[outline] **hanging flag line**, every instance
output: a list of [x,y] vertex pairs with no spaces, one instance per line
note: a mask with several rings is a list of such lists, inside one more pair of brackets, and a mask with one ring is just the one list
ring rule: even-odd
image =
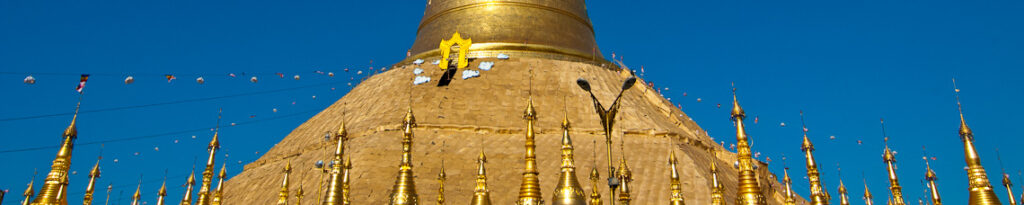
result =
[[[147,185],[145,184],[150,184],[155,182],[158,183],[162,183],[164,179],[164,176],[160,176],[159,178],[154,178],[146,180],[145,180],[140,184]],[[132,183],[126,184],[122,184],[110,185],[114,188],[117,189],[121,188],[130,187],[134,188],[134,186],[138,185],[136,181]],[[76,197],[80,195],[84,195],[85,191],[79,191],[75,192],[70,192],[68,193],[68,197],[72,197],[72,196]],[[176,179],[180,177],[186,177],[190,175],[188,174],[183,174],[179,175],[171,176],[166,176],[169,181],[172,179]],[[175,180],[170,183],[174,184],[177,184]]]
[[[213,127],[206,127],[202,128],[198,128],[168,132],[157,134],[129,137],[119,138],[104,140],[79,143],[76,143],[76,146],[92,145],[116,142],[132,141],[137,140],[160,137],[203,131],[213,129]],[[253,124],[267,121],[299,116],[303,114],[320,111],[324,109],[318,107],[317,109],[313,109],[301,111],[294,113],[259,119],[260,120],[253,120],[234,123],[231,127],[239,125]],[[59,148],[59,146],[39,146],[35,147],[32,147],[16,149],[0,150],[0,154],[41,150]]]
[[[344,83],[342,82],[327,82],[325,83],[321,83],[302,86],[271,90],[241,93],[229,95],[199,98],[172,101],[156,103],[126,106],[107,108],[88,110],[83,110],[79,112],[80,114],[112,111],[129,109],[133,109],[158,106],[206,101],[220,99],[264,94],[281,92],[306,88],[337,84]],[[61,116],[66,116],[74,114],[73,112],[65,112],[63,113],[58,113],[38,115],[4,118],[0,118],[0,122],[32,119]]]

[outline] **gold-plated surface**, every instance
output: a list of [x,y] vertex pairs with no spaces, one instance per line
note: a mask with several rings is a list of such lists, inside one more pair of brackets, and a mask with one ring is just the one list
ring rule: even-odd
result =
[[[803,135],[803,140],[801,148],[805,155],[806,162],[807,176],[809,184],[810,194],[810,203],[814,205],[825,205],[829,204],[829,199],[826,195],[827,192],[822,184],[817,164],[813,156],[814,146],[809,139],[807,134],[808,130],[805,124],[802,125]],[[801,110],[800,114],[801,116],[801,121],[803,124],[803,114]]]
[[214,193],[211,201],[211,205],[221,205],[223,201],[222,202],[223,195],[224,181],[226,177],[226,163],[222,163],[222,168],[219,173],[218,176],[218,183]]
[[886,144],[883,155],[883,160],[886,164],[888,173],[888,177],[890,184],[889,188],[891,192],[892,199],[892,203],[896,205],[905,205],[904,198],[902,192],[902,188],[899,183],[899,180],[897,175],[895,166],[896,161],[894,155]]
[[344,165],[344,169],[342,177],[342,203],[343,205],[347,205],[351,204],[350,199],[351,201],[350,195],[351,191],[350,184],[350,179],[351,181],[350,175],[352,168],[352,166],[351,157],[347,157]]
[[1009,175],[1003,172],[1003,176],[1002,183],[1006,190],[1007,191],[1009,204],[1016,205],[1016,199],[1013,197],[1014,195],[1012,188],[1013,184],[1010,180]]
[[[184,195],[180,203],[180,205],[191,205],[192,203],[192,195],[195,183],[195,175],[194,168],[193,166],[193,170],[190,174],[188,178],[186,183],[186,187]],[[108,194],[109,192],[110,188],[108,186]]]
[[132,200],[130,204],[133,205],[140,205],[141,195],[141,187],[142,181],[140,180],[136,190],[131,199]]
[[29,205],[31,201],[34,194],[33,186],[34,182],[34,180],[31,180],[28,184],[26,189],[23,193],[24,198],[21,204],[24,205]]
[[36,205],[49,205],[54,204],[63,205],[67,204],[66,196],[67,192],[66,188],[68,184],[68,177],[74,144],[74,141],[77,137],[77,129],[76,124],[78,112],[81,102],[79,102],[72,120],[69,126],[65,129],[61,146],[58,151],[57,155],[53,161],[51,168],[37,197],[35,197],[31,204]]
[[402,149],[402,158],[399,166],[400,170],[396,178],[395,184],[392,189],[389,198],[389,204],[396,205],[403,205],[418,204],[418,195],[416,191],[412,163],[412,151],[413,129],[416,125],[415,119],[411,107],[407,112],[403,124]]
[[459,69],[464,68],[468,66],[468,62],[467,55],[470,48],[472,44],[472,40],[468,38],[463,39],[459,33],[455,32],[450,39],[446,40],[441,40],[439,50],[441,53],[439,66],[441,70],[445,70],[449,68],[450,62],[449,63],[452,46],[457,45],[459,49],[456,57],[457,64],[456,68]]
[[166,176],[158,192],[158,197],[156,203],[156,205],[164,205],[165,203],[165,198],[167,194],[166,185]]
[[445,203],[444,190],[444,184],[447,178],[447,175],[444,169],[444,164],[442,159],[442,163],[440,171],[438,175],[437,179],[439,183],[438,192],[437,205],[442,205]]
[[562,126],[561,153],[561,166],[559,180],[554,190],[554,195],[552,200],[552,204],[557,205],[585,205],[587,201],[586,195],[581,185],[578,180],[575,170],[576,168],[574,162],[574,150],[572,140],[570,134],[570,123],[567,114],[565,114],[561,126]]
[[97,159],[97,162],[89,173],[89,177],[90,179],[88,184],[86,188],[86,192],[83,198],[83,205],[91,205],[94,197],[93,196],[95,188],[95,183],[100,176],[101,173],[99,167],[99,159]]
[[215,127],[213,136],[210,141],[208,145],[208,150],[209,154],[204,170],[202,174],[203,177],[198,196],[196,203],[198,205],[210,205],[212,200],[211,194],[213,177],[214,177],[216,152],[219,150],[220,146],[218,134],[219,130],[219,124],[220,116],[218,116],[218,122]]
[[289,177],[292,170],[290,160],[286,165],[283,170],[283,174],[284,174],[281,186],[278,195],[278,199],[277,204],[280,205],[288,205],[289,193],[289,186],[290,184]]
[[540,187],[537,166],[535,148],[535,132],[534,125],[537,119],[536,112],[534,108],[532,97],[528,101],[527,107],[524,114],[524,118],[527,122],[527,128],[525,136],[525,166],[519,193],[516,204],[521,205],[538,205],[543,204],[543,200]]
[[927,188],[929,188],[929,194],[933,205],[942,205],[942,201],[937,189],[937,185],[936,185],[935,181],[937,181],[937,177],[934,171],[930,168],[930,164],[928,163],[927,162],[927,157],[926,159],[926,172],[925,179],[928,181]]
[[[410,59],[425,58],[424,53],[436,50],[435,43],[456,32],[471,36],[478,43],[498,43],[527,44],[554,48],[562,52],[549,52],[552,50],[518,49],[510,49],[506,51],[518,51],[538,53],[549,53],[557,55],[567,55],[563,53],[577,53],[581,59],[603,59],[595,42],[594,32],[587,13],[584,0],[565,0],[555,1],[533,0],[435,0],[429,1],[418,29],[416,39],[410,50],[413,55]],[[492,49],[471,49],[471,51],[484,51]],[[432,54],[435,58],[439,53]]]
[[870,191],[866,182],[866,180],[865,178],[864,185],[864,194],[863,198],[865,202],[866,205],[873,205],[873,196]]
[[[599,190],[598,184],[599,178],[599,173],[596,167],[596,163],[595,161],[594,167],[592,167],[590,175],[591,187],[592,185],[591,190],[590,199],[588,204],[591,205],[601,205],[603,204]],[[596,145],[594,149],[596,150]],[[596,159],[596,154],[595,157]]]
[[302,187],[302,186],[301,182],[300,185],[297,189],[296,194],[296,200],[295,205],[300,205],[302,204],[302,200],[304,197],[304,191]]
[[840,184],[838,188],[838,191],[840,195],[840,205],[850,205],[847,189],[846,188],[842,181],[843,180],[840,180]]
[[344,179],[342,174],[344,167],[343,160],[345,140],[348,134],[345,125],[344,120],[339,127],[338,131],[335,132],[334,139],[338,142],[332,159],[328,186],[326,192],[322,201],[322,205],[341,205],[345,204],[345,198],[343,194],[344,189],[343,184]]
[[678,173],[677,166],[678,162],[676,158],[674,150],[670,152],[668,161],[670,166],[670,205],[685,205],[682,189],[682,185],[680,181],[680,177]]
[[487,186],[486,167],[485,168],[486,158],[485,153],[481,150],[477,160],[478,164],[476,183],[473,196],[471,201],[472,205],[491,205],[491,200]]
[[733,94],[734,100],[731,115],[736,127],[737,139],[738,180],[737,178],[738,186],[736,202],[737,205],[766,205],[767,203],[765,198],[761,192],[760,186],[754,170],[752,156],[748,139],[743,122],[745,115],[744,111],[739,104],[735,92],[733,88]]
[[620,164],[617,172],[617,176],[620,182],[619,189],[618,201],[620,205],[629,205],[632,199],[631,193],[632,189],[630,184],[633,180],[632,173],[631,169],[628,166],[627,162],[625,158],[625,152],[621,152],[624,154],[620,159]]
[[967,171],[969,183],[969,196],[968,205],[984,205],[1001,204],[994,192],[992,185],[990,183],[984,168],[981,164],[979,156],[974,145],[974,136],[972,131],[966,123],[963,113],[959,97],[959,90],[956,86],[954,78],[953,82],[960,120],[959,134],[960,138],[964,145],[965,155],[965,160],[967,167]]
[[[711,186],[711,205],[725,205],[724,190],[724,186],[721,182],[719,177],[716,162],[710,162]],[[713,159],[717,159],[717,153],[715,153]]]
[[784,199],[783,201],[784,205],[795,205],[796,203],[793,192],[791,183],[792,183],[790,176],[788,174],[788,167],[784,167],[784,173],[783,182],[785,186]]

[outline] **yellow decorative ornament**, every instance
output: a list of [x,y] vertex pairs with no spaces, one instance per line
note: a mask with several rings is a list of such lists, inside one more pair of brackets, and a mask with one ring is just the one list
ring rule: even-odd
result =
[[450,63],[448,58],[451,54],[451,47],[454,45],[459,45],[457,68],[464,68],[468,66],[467,54],[472,43],[472,40],[468,38],[464,40],[459,33],[455,32],[450,39],[446,40],[441,40],[439,48],[440,52],[441,50],[440,62],[438,65],[442,71],[446,71]]

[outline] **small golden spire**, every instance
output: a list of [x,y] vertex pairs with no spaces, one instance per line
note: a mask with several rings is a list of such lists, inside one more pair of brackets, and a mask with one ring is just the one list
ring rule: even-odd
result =
[[791,185],[791,179],[789,175],[788,174],[788,167],[784,167],[784,173],[783,182],[785,186],[784,199],[784,205],[795,205],[796,203]]
[[74,144],[74,142],[77,137],[77,129],[76,125],[77,117],[81,103],[81,95],[76,106],[72,121],[63,133],[63,139],[60,147],[51,167],[51,171],[47,175],[38,195],[32,202],[32,204],[67,204],[66,196],[67,192],[68,178]]
[[472,205],[491,205],[491,200],[489,195],[489,191],[487,187],[487,181],[485,164],[487,159],[483,150],[481,150],[480,154],[477,159],[478,165],[476,181],[476,185],[474,189],[474,193],[472,199]]
[[954,89],[960,120],[959,134],[965,150],[965,159],[967,166],[967,171],[969,182],[969,196],[968,205],[981,205],[1000,204],[999,200],[995,194],[984,168],[981,164],[979,156],[974,145],[974,136],[972,131],[967,125],[963,113],[959,97],[959,90],[956,85],[955,78],[953,80]]
[[222,199],[223,195],[224,180],[226,179],[226,163],[222,163],[222,168],[219,173],[218,176],[218,183],[212,198],[211,205],[221,205],[223,201]]
[[33,180],[30,181],[30,184],[29,182],[26,189],[23,193],[24,199],[22,202],[22,205],[29,205],[31,201],[34,194],[34,187],[33,189],[34,179],[35,178],[33,175]]
[[438,194],[437,203],[439,205],[443,205],[445,201],[444,194],[444,185],[445,181],[447,178],[444,167],[444,161],[442,158],[440,171],[437,178],[439,182]]
[[681,187],[680,177],[677,170],[677,164],[678,162],[674,153],[674,150],[670,149],[670,153],[668,161],[670,166],[670,201],[670,205],[685,205],[682,188]]
[[736,95],[736,89],[732,88],[734,101],[731,115],[736,127],[737,139],[738,179],[736,205],[763,205],[767,204],[766,200],[762,193],[754,168],[749,142],[749,138],[746,133],[743,121],[745,117],[745,113],[739,104]]
[[543,200],[541,192],[537,167],[534,138],[535,138],[534,124],[537,119],[536,112],[533,105],[532,96],[528,101],[527,107],[524,114],[524,119],[527,120],[527,128],[525,138],[525,167],[521,185],[517,202],[515,203],[518,205],[534,205],[543,204]]
[[559,180],[554,190],[554,195],[552,200],[552,204],[559,205],[584,205],[587,203],[586,199],[586,195],[576,176],[574,160],[574,149],[571,137],[569,133],[571,126],[566,113],[564,112],[562,127],[563,135],[561,141],[561,166]]
[[83,198],[83,205],[91,205],[94,197],[95,184],[98,178],[100,178],[101,172],[99,166],[100,159],[103,157],[99,157],[96,162],[94,166],[88,175],[90,179],[88,184],[86,188],[86,192]]
[[[631,194],[631,187],[630,183],[633,181],[631,169],[629,168],[625,158],[625,154],[624,149],[620,148],[622,155],[620,159],[620,166],[617,172],[617,176],[620,182],[618,200],[620,205],[629,205],[632,199]],[[620,143],[621,146],[624,143]]]
[[817,164],[813,156],[814,146],[809,139],[807,134],[808,130],[804,121],[804,116],[802,110],[800,112],[803,134],[803,140],[801,148],[805,155],[808,181],[810,185],[810,203],[814,205],[828,205],[829,203],[827,195],[827,192],[822,184]]
[[140,199],[141,201],[141,188],[142,180],[140,175],[140,179],[136,190],[131,199],[132,200],[130,204],[133,205],[139,205],[141,204]]
[[866,177],[864,180],[864,187],[865,189],[863,198],[865,202],[866,205],[873,205],[873,196],[870,191],[866,182]]
[[165,203],[165,198],[167,194],[166,185],[166,176],[165,176],[162,184],[161,187],[158,192],[158,197],[156,203],[156,205],[164,205]]
[[937,177],[934,171],[930,167],[930,163],[928,163],[928,159],[926,155],[925,159],[926,165],[926,173],[925,178],[928,182],[929,194],[933,205],[942,205],[941,198],[938,192],[937,187],[935,181],[937,181]]
[[840,178],[840,184],[838,188],[838,191],[840,195],[840,205],[850,205],[847,189],[844,184],[842,180]]
[[181,201],[180,205],[191,205],[192,203],[192,194],[195,183],[195,175],[194,168],[193,166],[193,170],[190,174],[187,180],[186,185],[186,189],[182,200]]
[[904,198],[902,194],[902,187],[900,186],[896,171],[896,162],[895,157],[893,153],[890,149],[887,142],[889,137],[885,134],[884,123],[884,119],[880,120],[884,139],[885,143],[885,147],[883,155],[883,160],[887,166],[888,173],[888,177],[890,182],[890,188],[892,199],[892,203],[896,205],[905,205]]
[[596,140],[593,141],[592,158],[592,164],[593,166],[591,170],[590,176],[591,186],[591,193],[590,198],[589,205],[603,205],[600,194],[598,185],[600,177],[597,168],[597,145]]
[[389,198],[389,204],[395,205],[418,204],[418,195],[415,189],[415,185],[412,162],[412,151],[413,129],[416,125],[415,119],[411,107],[406,114],[403,124],[402,151],[402,156],[399,173],[396,178],[395,184],[392,189]]
[[219,124],[221,117],[222,110],[218,111],[217,123],[214,129],[214,133],[212,138],[208,145],[208,151],[209,155],[202,175],[202,180],[198,196],[196,203],[198,205],[210,205],[212,200],[211,199],[211,190],[215,169],[215,163],[216,153],[220,146],[218,134],[219,130]]
[[717,152],[712,151],[714,156],[711,160],[710,167],[711,176],[712,180],[711,185],[712,185],[711,189],[711,197],[712,205],[725,205],[724,191],[724,187],[720,180],[718,176],[718,172],[716,162],[718,160],[717,156]]
[[342,178],[342,189],[343,205],[347,205],[351,204],[351,200],[350,195],[351,191],[350,184],[351,179],[350,175],[352,168],[352,166],[351,157],[347,157],[344,166],[344,172]]
[[289,191],[289,184],[290,186],[289,176],[292,170],[291,163],[291,161],[289,160],[283,170],[284,175],[281,186],[279,192],[277,205],[288,205]]
[[296,201],[295,205],[300,205],[302,204],[302,200],[304,196],[304,191],[302,187],[302,180],[300,180],[300,185],[297,189],[296,194]]
[[337,145],[331,163],[329,182],[322,201],[322,205],[341,205],[345,204],[346,197],[344,197],[344,185],[343,180],[345,179],[342,172],[345,170],[343,162],[344,146],[345,142],[348,137],[344,122],[343,120],[340,126],[334,137],[337,142]]

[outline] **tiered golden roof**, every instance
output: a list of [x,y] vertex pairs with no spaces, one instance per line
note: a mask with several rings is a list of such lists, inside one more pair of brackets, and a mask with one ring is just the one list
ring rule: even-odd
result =
[[818,168],[813,154],[814,146],[809,139],[807,134],[808,130],[804,122],[803,115],[803,111],[800,112],[803,134],[803,139],[801,149],[804,152],[806,161],[807,177],[809,182],[810,196],[810,203],[814,205],[825,205],[829,204],[829,197],[827,196],[827,192],[822,184]]
[[937,181],[937,177],[934,171],[930,168],[930,164],[927,162],[927,158],[925,158],[926,160],[926,173],[925,178],[928,182],[927,186],[929,189],[929,194],[933,205],[942,205],[941,198],[938,192],[937,187],[935,181]]
[[277,204],[280,205],[288,205],[289,193],[289,189],[290,181],[289,177],[292,170],[291,164],[289,160],[283,170],[283,174],[284,174],[281,186],[279,191]]
[[198,196],[196,203],[198,205],[210,205],[212,200],[211,194],[213,177],[214,177],[216,152],[220,149],[219,136],[218,138],[220,115],[218,115],[218,119],[217,126],[215,126],[214,133],[212,138],[208,145],[208,150],[209,154],[204,170],[202,174],[203,177]]
[[186,187],[184,195],[180,203],[180,205],[191,205],[192,203],[192,194],[195,183],[195,176],[194,167],[193,170],[190,174],[188,178],[186,183]]
[[583,188],[579,182],[575,170],[576,168],[574,162],[574,149],[571,137],[569,133],[570,125],[567,114],[565,114],[561,125],[563,133],[561,141],[561,166],[559,180],[554,190],[554,195],[552,200],[552,204],[557,205],[584,205],[588,202]]
[[791,179],[789,175],[788,174],[788,167],[784,167],[784,173],[783,182],[785,187],[784,198],[784,202],[783,200],[784,205],[795,205],[796,203],[794,196],[793,189],[792,191]]
[[536,205],[543,204],[542,194],[541,193],[537,166],[534,140],[535,136],[534,124],[537,119],[536,112],[534,108],[532,98],[528,100],[527,107],[525,111],[524,118],[527,122],[527,128],[525,136],[525,166],[521,185],[518,198],[516,204],[521,205]]
[[89,175],[90,180],[86,188],[86,192],[83,198],[83,204],[86,205],[91,205],[94,197],[95,185],[95,184],[101,173],[100,171],[99,164],[100,159],[97,159],[97,160],[93,168],[90,170]]
[[161,186],[161,187],[158,192],[158,197],[156,203],[156,205],[164,205],[165,203],[165,198],[167,194],[166,185],[166,177],[165,177]]
[[685,202],[682,190],[682,185],[680,181],[680,177],[678,173],[677,166],[678,162],[675,155],[674,150],[670,152],[668,161],[670,166],[670,205],[685,205]]
[[959,90],[956,86],[955,79],[953,81],[955,94],[960,118],[960,125],[959,132],[960,138],[964,145],[965,155],[965,160],[967,167],[967,171],[969,182],[969,196],[968,205],[986,205],[1001,204],[994,192],[983,166],[981,164],[979,156],[974,145],[974,136],[972,131],[966,123],[959,98]]
[[749,142],[749,138],[746,133],[743,121],[745,117],[745,113],[739,104],[736,96],[734,87],[733,94],[734,101],[731,115],[736,127],[737,144],[738,176],[738,186],[736,202],[737,205],[763,205],[767,204],[766,200],[762,193],[754,168]]
[[79,101],[70,125],[64,130],[62,142],[55,159],[53,161],[51,168],[37,197],[35,197],[31,204],[36,205],[47,205],[56,204],[63,205],[67,204],[66,194],[67,194],[68,177],[74,144],[74,142],[77,137],[77,132],[76,121],[81,102]]
[[402,158],[399,166],[400,170],[396,178],[395,184],[391,191],[389,198],[389,204],[395,205],[418,204],[418,195],[416,191],[412,164],[412,151],[413,129],[416,125],[415,119],[411,107],[407,112],[403,124],[402,149]]
[[343,159],[345,139],[346,139],[348,134],[345,125],[344,120],[339,127],[338,131],[335,134],[334,140],[337,140],[337,145],[331,163],[329,182],[322,201],[322,205],[343,205],[345,200],[346,200],[343,194],[344,187],[343,186],[343,173],[344,168]]
[[489,193],[490,192],[487,187],[487,181],[485,164],[486,162],[486,157],[484,151],[481,150],[480,154],[477,160],[478,164],[476,183],[473,196],[471,202],[474,205],[490,205],[491,201]]
[[221,205],[223,201],[222,196],[223,198],[224,182],[224,181],[226,177],[226,163],[222,163],[222,168],[219,173],[218,176],[218,183],[214,193],[211,201],[211,205]]

